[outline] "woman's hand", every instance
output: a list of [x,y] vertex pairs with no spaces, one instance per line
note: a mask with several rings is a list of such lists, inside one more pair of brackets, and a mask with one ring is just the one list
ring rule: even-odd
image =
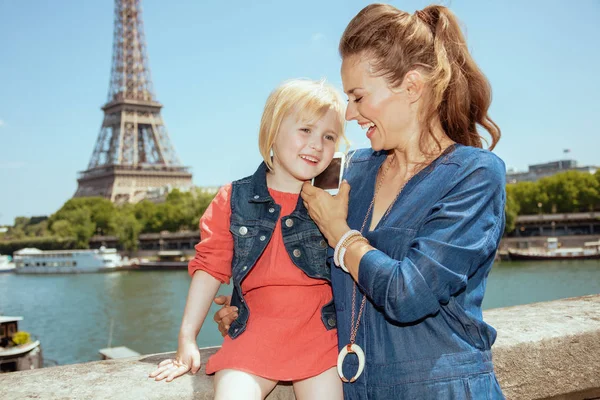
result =
[[178,350],[174,359],[168,359],[161,362],[156,370],[150,373],[149,377],[153,378],[157,381],[160,381],[166,378],[166,382],[169,382],[178,377],[190,371],[194,374],[200,369],[201,363],[200,352],[195,340],[191,338],[179,339]]
[[218,328],[222,336],[225,337],[231,324],[238,316],[238,308],[230,305],[231,300],[231,296],[226,296],[223,295],[215,297],[214,302],[219,305],[223,305],[223,307],[217,311],[214,315],[214,321],[218,324]]
[[330,247],[335,247],[341,237],[350,229],[346,221],[348,213],[348,202],[350,189],[350,185],[344,180],[341,185],[338,194],[334,196],[319,188],[313,186],[307,182],[303,184],[301,195],[309,214],[328,241]]

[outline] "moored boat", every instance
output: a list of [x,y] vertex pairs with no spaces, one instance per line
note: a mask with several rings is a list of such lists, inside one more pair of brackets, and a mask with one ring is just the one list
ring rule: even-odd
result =
[[15,268],[15,264],[12,261],[10,256],[6,255],[0,255],[0,273],[9,272],[14,272]]
[[42,368],[43,366],[43,360],[40,341],[32,339],[29,334],[18,330],[18,324],[23,318],[19,316],[9,317],[11,316],[0,316],[0,372],[10,372]]
[[116,271],[123,265],[123,261],[116,249],[100,247],[100,249],[82,250],[74,250],[44,251],[34,248],[28,248],[22,249],[14,253],[15,271],[18,274],[42,274],[49,273],[53,274],[72,273],[82,273],[105,272]]
[[558,247],[559,244],[557,238],[547,238],[546,248],[518,249],[508,249],[508,253],[510,260],[519,261],[534,261],[557,260],[589,260],[600,259],[600,240],[595,242],[586,242],[583,247],[561,248]]

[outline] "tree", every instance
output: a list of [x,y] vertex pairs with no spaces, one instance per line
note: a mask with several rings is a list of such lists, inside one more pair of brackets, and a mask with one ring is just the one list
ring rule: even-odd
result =
[[111,230],[116,235],[124,249],[130,251],[134,251],[138,249],[139,239],[139,235],[142,231],[143,225],[136,217],[134,207],[129,205],[125,205],[118,210],[116,217],[111,220]]
[[52,223],[52,232],[63,238],[71,237],[75,239],[75,244],[77,248],[88,248],[90,239],[93,235],[96,229],[96,224],[92,220],[91,210],[85,208],[79,208],[66,211],[62,211],[60,215],[62,219],[54,220]]
[[52,226],[55,221],[63,219],[69,220],[68,215],[74,211],[81,210],[88,210],[90,214],[90,221],[94,223],[96,229],[98,229],[102,234],[106,234],[110,233],[111,220],[116,216],[116,207],[107,199],[99,197],[82,197],[80,198],[73,198],[69,200],[54,214],[50,218],[48,222],[48,226],[52,231]]
[[513,185],[507,185],[506,192],[505,217],[506,223],[504,233],[506,234],[511,232],[515,230],[516,226],[516,220],[520,210],[519,204],[516,199],[514,194],[515,186]]

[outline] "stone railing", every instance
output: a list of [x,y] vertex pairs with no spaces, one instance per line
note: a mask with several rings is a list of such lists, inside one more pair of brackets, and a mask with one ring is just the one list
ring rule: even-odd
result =
[[[498,379],[507,398],[516,400],[537,399],[563,400],[600,398],[600,295],[590,296],[490,310],[484,313],[484,319],[498,330],[498,338],[493,348],[494,363]],[[156,399],[165,400],[212,399],[212,379],[204,374],[203,368],[197,375],[188,374],[170,383],[155,381],[147,377],[158,362],[165,358],[172,357],[172,352],[119,360],[84,363],[0,375],[0,399]],[[290,385],[280,385],[269,395],[268,400],[295,399]],[[204,348],[202,352],[202,358],[205,362],[218,348]]]

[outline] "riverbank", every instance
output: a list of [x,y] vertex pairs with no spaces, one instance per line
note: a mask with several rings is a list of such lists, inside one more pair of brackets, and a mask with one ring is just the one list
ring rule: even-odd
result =
[[[600,295],[484,311],[484,318],[497,328],[498,338],[492,349],[495,371],[506,398],[524,400],[591,399],[600,396],[600,339],[600,322],[597,317],[597,311],[600,307]],[[174,353],[155,354],[120,360],[104,361],[13,373],[0,377],[0,396],[17,400],[35,398],[60,399],[126,399],[137,398],[166,400],[213,399],[212,378],[204,374],[205,361],[217,348],[206,348],[201,350],[203,362],[202,369],[195,375],[187,374],[170,383],[156,382],[147,376],[163,358],[172,358]],[[288,384],[279,384],[266,400],[293,400],[292,387]]]
[[[98,350],[107,347],[110,336],[110,326],[113,325],[112,346],[125,346],[142,354],[148,354],[170,351],[177,346],[177,337],[190,280],[186,271],[151,271],[140,273],[134,270],[107,274],[30,275],[0,274],[0,313],[7,315],[22,315],[24,319],[21,329],[36,335],[42,342],[45,358],[57,361],[61,365],[99,360]],[[484,310],[600,293],[600,262],[559,262],[525,263],[502,262],[494,265],[490,274],[483,304]],[[209,322],[203,327],[197,342],[202,347],[221,345],[222,339],[215,324]],[[230,286],[222,286],[219,292],[225,294],[231,293]],[[219,308],[215,305],[209,312],[210,316]]]

